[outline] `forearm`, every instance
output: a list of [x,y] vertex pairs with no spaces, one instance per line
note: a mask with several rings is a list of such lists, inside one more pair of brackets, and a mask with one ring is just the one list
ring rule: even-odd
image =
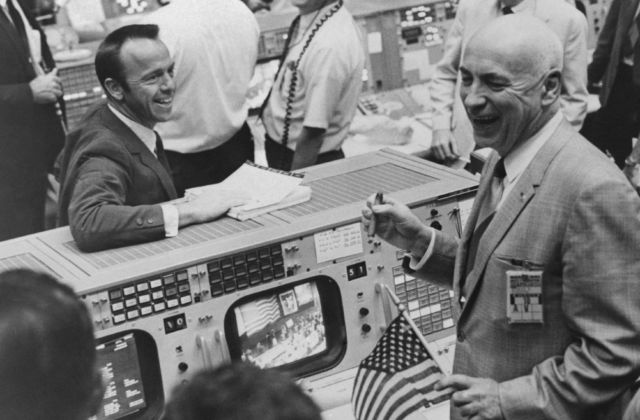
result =
[[304,126],[300,135],[297,139],[291,169],[294,170],[314,165],[316,161],[323,142],[325,131],[324,129],[313,128]]

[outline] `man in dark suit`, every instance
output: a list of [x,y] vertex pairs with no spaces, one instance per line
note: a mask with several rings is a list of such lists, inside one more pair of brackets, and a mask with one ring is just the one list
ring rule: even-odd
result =
[[600,95],[601,108],[585,122],[582,134],[600,149],[611,154],[620,168],[624,167],[624,162],[632,149],[632,138],[637,135],[639,126],[640,98],[640,67],[639,16],[640,0],[613,0],[593,54],[593,59],[588,68],[588,80],[590,85],[602,82]]
[[409,253],[412,260],[406,269],[415,270],[415,276],[453,289],[456,297],[457,335],[453,375],[442,380],[436,388],[453,387],[451,419],[606,419],[622,417],[617,398],[634,383],[640,372],[640,296],[636,293],[640,271],[640,199],[620,172],[605,156],[571,128],[560,112],[562,46],[551,31],[535,18],[517,14],[499,17],[472,37],[465,51],[461,69],[461,96],[478,144],[495,150],[486,163],[475,200],[461,239],[454,238],[426,226],[405,206],[387,196],[383,205],[374,205],[372,196],[362,214],[367,229],[374,212],[376,234]]
[[177,197],[164,152],[161,140],[153,128],[158,121],[166,121],[171,113],[175,85],[173,79],[173,62],[166,47],[158,38],[158,27],[154,25],[130,25],[121,28],[108,35],[98,49],[95,60],[97,76],[108,97],[107,104],[101,104],[88,113],[82,126],[68,136],[61,165],[61,189],[59,203],[59,224],[64,225],[68,223],[79,248],[85,251],[91,251],[164,238],[177,235],[179,227],[211,220],[223,214],[232,206],[241,203],[229,197],[204,195],[190,202],[166,203]]
[[19,0],[0,0],[0,241],[43,230],[47,172],[64,143],[64,133],[54,105],[62,97],[62,88],[44,33],[25,5]]

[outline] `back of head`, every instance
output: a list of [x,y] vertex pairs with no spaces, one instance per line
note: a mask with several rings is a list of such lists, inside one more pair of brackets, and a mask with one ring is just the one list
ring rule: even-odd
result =
[[163,420],[321,420],[320,411],[308,395],[287,376],[275,370],[262,370],[250,364],[238,363],[198,372],[190,382],[176,389],[167,405]]
[[0,417],[4,420],[68,420],[85,419],[92,414],[101,389],[96,367],[96,356],[92,323],[86,308],[70,287],[60,283],[49,275],[26,270],[13,270],[0,273]]

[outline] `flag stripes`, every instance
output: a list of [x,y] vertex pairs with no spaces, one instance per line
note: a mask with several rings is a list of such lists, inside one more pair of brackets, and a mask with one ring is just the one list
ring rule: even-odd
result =
[[280,308],[275,295],[252,303],[255,305],[252,305],[241,309],[241,311],[245,324],[247,336],[250,336],[260,331],[270,323],[277,321],[281,316]]

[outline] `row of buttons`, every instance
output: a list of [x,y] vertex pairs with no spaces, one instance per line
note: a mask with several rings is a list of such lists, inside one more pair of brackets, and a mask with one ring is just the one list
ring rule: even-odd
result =
[[393,269],[394,274],[395,292],[398,298],[409,310],[411,316],[422,333],[426,335],[454,326],[452,307],[453,291],[428,284],[418,280],[414,277],[405,273],[401,266]]
[[211,294],[213,296],[219,296],[226,293],[230,293],[263,283],[267,283],[275,279],[285,278],[284,264],[281,247],[277,245],[269,248],[267,247],[252,251],[213,261],[207,264]]
[[191,304],[192,300],[187,271],[178,272],[165,275],[160,278],[140,282],[109,290],[109,296],[114,325],[140,317]]

